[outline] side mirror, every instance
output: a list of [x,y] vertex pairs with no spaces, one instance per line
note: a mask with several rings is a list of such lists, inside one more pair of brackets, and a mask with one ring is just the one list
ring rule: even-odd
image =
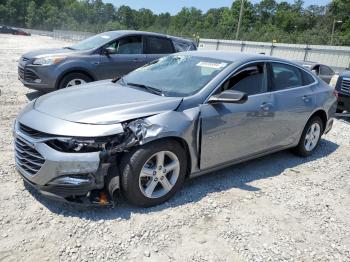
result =
[[233,90],[227,90],[217,95],[212,96],[208,101],[209,104],[220,103],[233,103],[240,104],[245,103],[248,99],[248,95],[245,93],[239,91]]
[[103,52],[103,54],[108,56],[112,54],[116,54],[117,53],[117,49],[113,47],[106,47],[108,48],[104,48],[102,54]]

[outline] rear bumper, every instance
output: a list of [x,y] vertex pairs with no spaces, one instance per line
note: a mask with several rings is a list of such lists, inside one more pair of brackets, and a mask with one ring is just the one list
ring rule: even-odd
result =
[[338,93],[337,109],[339,110],[343,110],[344,112],[344,110],[350,112],[350,96],[344,95],[340,93]]
[[334,120],[333,118],[330,118],[327,122],[324,133],[326,134],[331,130],[333,126]]

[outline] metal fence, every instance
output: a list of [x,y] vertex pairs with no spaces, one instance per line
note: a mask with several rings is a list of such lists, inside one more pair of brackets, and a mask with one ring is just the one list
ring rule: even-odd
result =
[[53,33],[53,37],[56,38],[74,42],[83,40],[91,36],[95,35],[94,33],[86,32],[71,31],[59,30],[54,30]]
[[[199,49],[208,50],[220,50],[241,52],[260,53],[292,60],[307,61],[311,61],[325,64],[330,66],[337,70],[341,70],[350,67],[350,47],[340,46],[311,45],[305,44],[291,44],[275,43],[261,42],[241,41],[229,40],[207,39],[200,39],[199,44]],[[26,29],[25,30],[33,34],[49,36],[56,38],[74,42],[83,40],[95,34],[88,32],[70,31],[60,30],[46,31]]]
[[311,45],[303,44],[290,44],[276,43],[260,42],[242,41],[228,40],[206,39],[200,39],[199,49],[208,50],[219,50],[254,53],[264,53],[264,54],[292,60],[311,61],[325,64],[330,66],[337,70],[341,70],[350,67],[350,47],[340,46]]
[[32,34],[33,35],[39,35],[48,36],[52,37],[53,35],[53,31],[36,30],[34,29],[20,28],[23,30],[27,32]]
[[75,42],[83,40],[93,35],[94,35],[94,33],[86,32],[75,31],[57,30],[49,31],[39,30],[29,29],[21,28],[24,30],[34,35],[39,35],[52,37],[58,39],[63,39],[63,40]]

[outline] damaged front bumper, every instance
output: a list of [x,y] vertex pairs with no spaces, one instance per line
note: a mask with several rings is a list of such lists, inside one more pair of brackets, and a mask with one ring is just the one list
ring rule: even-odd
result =
[[100,152],[69,153],[56,150],[47,144],[47,142],[56,138],[51,136],[39,135],[28,128],[24,131],[19,126],[20,124],[16,121],[14,129],[14,135],[15,161],[16,167],[22,177],[28,184],[36,189],[45,196],[59,200],[84,204],[101,204],[105,205],[112,204],[112,199],[105,190],[105,179],[108,174],[110,163],[101,161]]
[[[39,131],[23,124],[18,121],[15,122],[14,131],[15,163],[20,174],[27,183],[36,189],[45,196],[59,200],[83,204],[92,204],[107,205],[114,204],[114,194],[119,188],[119,180],[118,169],[116,166],[118,154],[125,151],[134,146],[143,144],[148,138],[156,136],[160,132],[160,127],[156,125],[152,125],[142,120],[136,120],[129,123],[123,124],[123,132],[108,137],[108,142],[100,144],[101,137],[97,137],[88,139],[89,145],[84,144],[87,138],[79,137],[71,137],[54,135]],[[60,145],[71,145],[73,141],[73,148],[60,147]],[[87,151],[86,146],[93,146],[93,152]],[[57,140],[59,144],[57,147]]]

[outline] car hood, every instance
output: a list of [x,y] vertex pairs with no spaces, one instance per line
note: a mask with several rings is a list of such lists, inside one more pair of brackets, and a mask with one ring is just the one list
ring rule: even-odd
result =
[[138,89],[120,85],[109,80],[103,80],[76,87],[71,87],[44,95],[38,98],[34,104],[34,109],[42,113],[61,119],[73,122],[89,124],[115,124],[125,121],[157,114],[167,111],[174,110],[178,107],[183,98],[175,97],[165,97],[157,95]]
[[43,49],[29,52],[23,55],[24,58],[31,59],[38,58],[50,56],[67,55],[73,55],[83,53],[82,51],[73,50],[66,48],[58,48],[54,49]]

